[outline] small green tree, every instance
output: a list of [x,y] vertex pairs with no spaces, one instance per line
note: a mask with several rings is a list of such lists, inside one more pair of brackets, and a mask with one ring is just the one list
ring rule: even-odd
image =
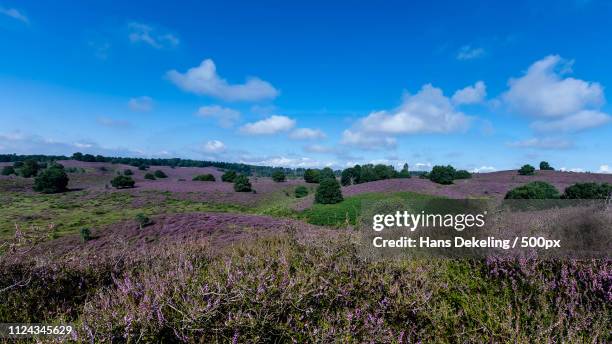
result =
[[234,181],[234,190],[237,192],[249,192],[253,190],[251,188],[252,186],[247,176],[243,175],[237,175]]
[[560,196],[559,191],[552,185],[548,183],[540,181],[534,181],[519,187],[515,188],[511,190],[506,194],[505,199],[558,199]]
[[334,204],[343,201],[340,184],[338,182],[335,178],[328,178],[321,180],[319,185],[316,191],[315,198],[315,203],[324,204]]
[[319,180],[321,180],[329,178],[336,178],[334,171],[329,167],[324,167],[319,173]]
[[138,213],[135,217],[135,221],[138,223],[139,227],[141,230],[145,227],[149,225],[153,224],[153,221],[143,213]]
[[237,176],[236,172],[234,171],[226,171],[222,176],[221,178],[223,182],[234,182],[234,181]]
[[294,194],[296,198],[301,198],[307,196],[309,192],[308,193],[308,189],[304,186],[303,185],[301,186],[297,186],[294,191]]
[[164,172],[160,170],[156,170],[154,173],[155,177],[158,178],[167,178],[167,176]]
[[438,166],[433,167],[431,172],[429,174],[429,179],[436,183],[445,185],[452,184],[454,179],[455,179],[455,175],[456,171],[453,167],[449,165],[445,166]]
[[152,180],[156,180],[156,178],[154,174],[152,173],[146,173],[144,176],[145,179]]
[[548,162],[544,161],[542,161],[539,166],[540,168],[540,170],[550,170],[554,171],[554,168],[550,166]]
[[528,164],[526,164],[521,167],[518,172],[520,176],[521,175],[534,175],[535,173],[535,168],[532,166]]
[[80,236],[82,241],[85,242],[86,242],[92,239],[91,234],[91,232],[89,228],[81,228],[80,231]]
[[123,173],[125,176],[129,176],[133,175],[133,171],[130,169],[125,169]]
[[56,193],[66,191],[69,179],[63,168],[55,167],[51,167],[44,170],[35,178],[33,190],[38,192],[47,193]]
[[202,174],[204,175],[199,175],[194,177],[192,180],[195,181],[212,181],[212,182],[216,181],[215,177],[211,174]]
[[354,169],[352,168],[347,168],[341,172],[341,185],[344,186],[348,186],[352,184],[353,178]]
[[406,162],[403,166],[402,170],[399,172],[398,177],[401,178],[411,178],[410,172],[409,171],[409,167],[407,163]]
[[13,166],[4,166],[1,173],[2,175],[6,176],[15,174],[15,170]]
[[318,170],[314,169],[307,169],[304,173],[304,178],[305,182],[310,183],[318,183],[320,179],[319,172]]
[[286,176],[284,172],[280,170],[277,170],[272,173],[272,180],[276,182],[285,182],[286,180]]
[[471,173],[466,170],[459,170],[455,172],[454,179],[469,179],[472,177]]
[[142,171],[147,170],[148,168],[148,166],[143,164],[139,165],[138,164],[138,169]]
[[22,166],[19,171],[21,176],[25,178],[30,178],[36,176],[40,168],[36,160],[25,160]]
[[119,189],[126,188],[130,188],[134,187],[135,183],[135,182],[131,177],[122,175],[118,175],[120,176],[117,176],[111,180],[111,185],[116,188]]
[[605,199],[609,197],[612,192],[612,185],[607,183],[598,184],[598,183],[591,182],[589,183],[577,183],[566,188],[562,197],[566,199]]

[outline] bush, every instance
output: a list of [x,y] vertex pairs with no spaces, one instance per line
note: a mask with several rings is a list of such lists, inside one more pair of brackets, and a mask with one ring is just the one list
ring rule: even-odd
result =
[[539,166],[540,170],[550,170],[554,171],[554,168],[550,166],[548,162],[544,161],[542,161]]
[[403,166],[402,170],[399,172],[398,177],[399,178],[411,178],[410,172],[409,171],[409,167],[407,163],[406,162]]
[[343,197],[341,192],[340,185],[335,178],[326,178],[321,181],[316,191],[315,198],[315,203],[324,204],[334,204],[343,201]]
[[144,176],[145,179],[152,180],[156,180],[156,178],[154,174],[152,173],[146,173]]
[[5,176],[11,175],[16,173],[14,167],[10,166],[7,166],[3,167],[1,174]]
[[148,166],[146,165],[139,165],[138,168],[139,170],[143,171],[148,169]]
[[13,167],[15,168],[19,168],[23,167],[24,164],[23,161],[16,161],[15,163],[14,161]]
[[125,176],[129,176],[133,175],[133,171],[130,169],[125,169],[123,173]]
[[34,185],[33,189],[38,192],[47,193],[56,193],[66,191],[69,180],[68,176],[62,168],[56,167],[52,167],[44,170],[35,178]]
[[134,187],[135,182],[134,181],[131,177],[122,175],[118,175],[120,176],[117,176],[111,180],[111,185],[116,188],[118,189],[125,188],[130,188]]
[[234,182],[237,176],[236,172],[234,171],[227,171],[221,177],[223,182]]
[[272,180],[276,182],[285,182],[286,180],[286,176],[284,172],[279,170],[272,172]]
[[36,160],[27,160],[25,161],[24,161],[22,166],[19,171],[21,176],[25,178],[30,178],[36,176],[40,168]]
[[304,178],[305,182],[310,183],[318,183],[320,179],[319,171],[314,169],[307,169],[304,173]]
[[192,180],[195,181],[212,181],[212,182],[216,181],[215,177],[211,174],[202,174],[204,175],[199,175],[194,177]]
[[535,172],[535,168],[532,166],[527,164],[523,166],[518,170],[519,175],[534,175]]
[[81,228],[80,231],[80,236],[83,242],[86,242],[92,239],[91,234],[91,232],[89,228]]
[[321,180],[329,178],[336,178],[334,171],[329,167],[324,167],[319,173],[319,180]]
[[472,177],[471,173],[465,170],[459,170],[455,172],[454,179],[469,179]]
[[506,194],[505,199],[557,199],[560,197],[559,192],[554,186],[548,183],[540,181],[535,181],[516,188],[510,191]]
[[144,214],[142,213],[140,213],[135,216],[135,220],[138,224],[140,229],[149,225],[153,224],[152,220]]
[[455,177],[456,170],[452,166],[448,165],[449,166],[434,166],[429,174],[429,179],[436,183],[445,185],[452,184]]
[[307,196],[309,192],[307,188],[304,186],[299,186],[295,188],[294,193],[296,198],[301,198]]
[[341,185],[343,186],[347,186],[351,185],[353,181],[354,169],[352,168],[348,168],[344,170],[343,170],[341,174]]
[[160,170],[156,170],[154,173],[155,177],[158,178],[167,178],[167,176],[164,172]]
[[599,183],[577,183],[573,185],[566,188],[562,197],[566,199],[606,199],[612,192],[612,185],[607,183],[597,184]]
[[248,178],[244,175],[237,175],[234,181],[234,190],[237,192],[251,192],[251,184]]

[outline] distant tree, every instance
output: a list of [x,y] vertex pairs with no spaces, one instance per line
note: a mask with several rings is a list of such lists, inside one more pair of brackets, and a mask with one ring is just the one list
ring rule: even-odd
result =
[[30,178],[36,176],[40,168],[36,160],[27,160],[23,162],[23,166],[20,169],[20,175],[25,178]]
[[353,180],[354,170],[353,168],[348,168],[344,170],[343,170],[341,174],[341,184],[342,186],[346,186],[351,185]]
[[505,197],[507,199],[558,199],[560,196],[558,190],[552,185],[548,183],[540,181],[535,181],[513,189],[508,192]]
[[158,178],[167,178],[167,176],[164,172],[160,170],[156,170],[154,173],[155,177]]
[[66,191],[69,179],[63,168],[56,167],[52,167],[44,170],[35,178],[33,190],[38,192],[47,193],[56,193]]
[[147,165],[141,164],[139,166],[138,164],[138,169],[142,171],[147,170],[149,167]]
[[6,176],[10,175],[15,174],[15,170],[13,166],[4,166],[1,173],[2,175]]
[[91,154],[86,154],[82,156],[82,161],[89,162],[95,162],[96,160],[95,156],[94,156]]
[[125,169],[123,173],[124,175],[129,176],[133,175],[133,171],[130,169]]
[[75,160],[79,161],[83,160],[83,154],[81,152],[77,152],[72,155],[72,159]]
[[111,185],[116,188],[118,189],[125,188],[130,188],[134,187],[135,183],[133,179],[128,176],[121,175],[117,176],[111,180]]
[[304,173],[304,180],[308,183],[318,183],[320,178],[319,171],[315,169],[307,169]]
[[519,169],[518,173],[521,175],[534,175],[535,173],[535,168],[532,166],[528,164],[526,164]]
[[358,164],[353,167],[353,184],[359,184],[363,182],[361,179],[362,168],[361,165]]
[[307,196],[309,192],[308,193],[308,189],[304,186],[299,186],[295,188],[294,193],[296,198],[301,198]]
[[317,188],[315,196],[315,203],[324,204],[333,204],[341,202],[343,198],[341,191],[340,185],[335,178],[328,178],[321,180]]
[[211,174],[203,174],[201,175],[196,176],[191,180],[196,181],[210,181],[214,182],[216,180],[214,176]]
[[286,180],[286,176],[284,172],[280,170],[279,170],[272,172],[272,180],[276,182],[285,182]]
[[470,179],[472,176],[472,174],[466,170],[458,170],[455,172],[454,179]]
[[152,173],[146,173],[144,176],[145,179],[152,180],[156,180],[156,178],[154,174]]
[[360,176],[359,179],[360,183],[363,183],[370,182],[378,180],[378,176],[375,170],[374,165],[370,164],[366,164],[361,166]]
[[226,171],[222,176],[221,178],[223,182],[234,182],[234,181],[237,176],[236,172],[229,170],[231,171]]
[[383,164],[378,164],[374,166],[374,171],[376,176],[376,180],[381,180],[394,178],[396,174],[395,170],[392,166],[388,166]]
[[539,166],[540,168],[540,170],[553,170],[554,172],[554,168],[550,166],[548,162],[544,161],[541,161]]
[[403,166],[402,170],[399,172],[398,177],[401,178],[411,178],[410,172],[409,171],[409,167],[407,163],[406,162]]
[[16,161],[15,163],[14,161],[13,167],[16,169],[23,167],[24,163],[23,161]]
[[319,180],[321,180],[329,178],[336,178],[334,171],[329,167],[324,167],[319,173]]
[[436,183],[445,185],[452,184],[455,177],[456,170],[450,165],[445,166],[441,166],[437,165],[439,166],[434,166],[429,174],[429,179]]
[[598,184],[598,183],[591,182],[589,183],[577,183],[573,185],[566,188],[562,197],[566,199],[605,199],[611,195],[612,191],[612,185],[607,183]]
[[252,186],[247,176],[243,175],[237,175],[235,179],[234,180],[234,190],[237,192],[249,192],[253,190],[251,188]]

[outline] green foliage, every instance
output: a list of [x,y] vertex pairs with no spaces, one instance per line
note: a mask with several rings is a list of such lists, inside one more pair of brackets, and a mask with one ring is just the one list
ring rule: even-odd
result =
[[523,166],[518,170],[519,175],[534,175],[535,173],[535,168],[532,166],[528,164],[527,164]]
[[341,202],[343,198],[341,191],[340,185],[335,178],[328,178],[321,180],[316,192],[315,197],[315,203],[322,204],[333,204]]
[[453,167],[449,165],[445,166],[441,166],[437,165],[438,166],[434,166],[429,174],[429,179],[436,183],[445,185],[452,184],[455,177],[456,171]]
[[211,174],[203,174],[201,175],[196,176],[191,180],[196,181],[212,181],[212,182],[216,181],[215,177]]
[[284,172],[280,170],[277,170],[272,173],[272,180],[276,182],[285,182],[286,180],[286,176]]
[[506,194],[505,199],[558,199],[560,196],[559,191],[552,185],[548,183],[541,181],[534,181],[511,190]]
[[540,170],[550,170],[554,171],[555,169],[549,165],[549,163],[545,161],[541,161],[539,166]]
[[30,178],[36,176],[40,168],[36,160],[27,160],[23,162],[23,166],[21,167],[20,168],[19,172],[22,177],[26,178]]
[[82,241],[85,242],[86,242],[92,239],[91,234],[91,232],[89,228],[88,228],[85,227],[80,229],[80,236]]
[[406,162],[403,166],[402,170],[399,172],[398,177],[399,178],[411,178],[411,173],[410,175],[409,167],[407,163]]
[[468,179],[472,178],[472,174],[466,170],[459,170],[455,172],[454,179]]
[[304,178],[305,182],[310,183],[318,183],[320,179],[320,173],[318,170],[314,169],[307,169],[304,173]]
[[343,186],[347,186],[352,184],[354,175],[354,169],[352,168],[347,168],[341,172],[341,185]]
[[129,176],[133,175],[133,171],[130,169],[125,169],[123,173],[125,176]]
[[309,192],[307,188],[304,186],[297,186],[294,191],[294,194],[296,198],[301,198],[307,196]]
[[6,176],[15,174],[15,170],[13,166],[4,166],[1,173],[2,175]]
[[144,176],[145,179],[152,180],[156,180],[156,178],[154,174],[152,173],[146,173]]
[[243,175],[237,175],[234,181],[234,190],[237,192],[251,192],[252,190],[251,188],[252,186],[247,176]]
[[153,224],[153,221],[143,213],[139,213],[135,216],[135,220],[138,224],[140,229],[141,229],[149,225]]
[[149,167],[147,165],[141,164],[142,165],[138,165],[138,169],[142,171],[144,171],[148,169]]
[[577,183],[573,185],[566,188],[562,197],[566,199],[605,199],[611,195],[612,191],[612,185],[607,183],[597,184],[599,183],[590,182],[592,183]]
[[17,161],[15,162],[14,162],[13,166],[15,169],[23,167],[24,163],[23,161]]
[[118,189],[125,188],[130,188],[134,187],[135,182],[131,177],[122,175],[118,175],[120,176],[117,176],[111,180],[111,185],[116,188]]
[[231,171],[226,171],[222,176],[221,178],[223,182],[234,182],[237,176],[237,173],[234,171],[229,170]]
[[336,178],[334,171],[329,167],[326,167],[319,171],[319,180],[321,180],[329,178]]
[[34,182],[34,191],[45,193],[57,193],[61,192],[66,191],[69,179],[63,168],[53,166],[46,169],[39,173]]
[[160,170],[156,170],[154,173],[155,177],[158,178],[167,178],[167,176],[164,172]]

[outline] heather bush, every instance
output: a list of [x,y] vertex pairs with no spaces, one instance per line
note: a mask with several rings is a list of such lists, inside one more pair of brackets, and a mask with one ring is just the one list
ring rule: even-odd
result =
[[251,188],[252,186],[247,176],[243,175],[237,175],[234,181],[234,190],[237,192],[251,192],[252,190]]
[[195,181],[210,181],[214,182],[216,180],[215,177],[211,174],[202,174],[204,175],[199,175],[194,177],[192,180]]
[[280,170],[277,170],[273,172],[271,176],[272,180],[276,182],[285,182],[286,180],[286,176],[284,172]]
[[519,169],[518,173],[521,175],[534,175],[535,173],[535,169],[533,166],[526,164]]
[[309,192],[308,193],[308,189],[304,186],[297,186],[294,191],[294,194],[296,198],[301,198],[307,196]]
[[142,171],[144,171],[148,169],[148,166],[146,165],[138,165],[138,169]]
[[320,179],[319,171],[315,169],[306,169],[304,173],[304,178],[305,182],[310,183],[318,183]]
[[445,185],[452,184],[455,177],[456,170],[450,165],[446,166],[442,166],[436,165],[438,166],[434,166],[429,174],[429,179],[436,183]]
[[44,170],[35,177],[33,189],[38,192],[45,193],[57,193],[61,192],[66,191],[69,179],[62,166],[62,168],[56,166],[52,166]]
[[149,225],[153,224],[152,220],[144,214],[142,213],[140,213],[135,216],[135,220],[139,226],[140,230],[141,229]]
[[164,172],[160,170],[156,170],[154,173],[155,177],[158,178],[167,178],[167,176]]
[[15,170],[13,166],[4,166],[1,172],[2,175],[6,176],[15,174]]
[[544,161],[542,161],[541,163],[540,161],[539,169],[542,170],[550,170],[554,171],[554,168],[550,166],[548,162]]
[[152,180],[156,180],[156,178],[154,174],[152,173],[146,173],[144,176],[145,179]]
[[130,188],[134,187],[135,183],[133,179],[128,176],[121,175],[117,176],[111,180],[111,185],[116,188],[118,189],[125,188]]
[[84,242],[91,240],[91,232],[89,228],[83,227],[85,228],[81,228],[80,233],[81,240]]
[[612,192],[612,185],[605,183],[600,184],[596,183],[577,183],[573,185],[566,188],[562,197],[566,199],[605,199],[609,197]]
[[333,204],[341,202],[343,198],[341,191],[340,185],[335,178],[327,178],[320,181],[320,184],[317,188],[315,195],[315,203],[322,204]]
[[552,185],[548,183],[541,181],[534,181],[519,187],[515,188],[511,190],[506,194],[505,199],[558,199],[560,196],[559,191]]
[[221,178],[223,182],[232,182],[232,184],[237,176],[237,175],[235,171],[228,171],[224,173]]
[[129,176],[133,175],[133,171],[130,169],[125,169],[123,173],[125,176]]

